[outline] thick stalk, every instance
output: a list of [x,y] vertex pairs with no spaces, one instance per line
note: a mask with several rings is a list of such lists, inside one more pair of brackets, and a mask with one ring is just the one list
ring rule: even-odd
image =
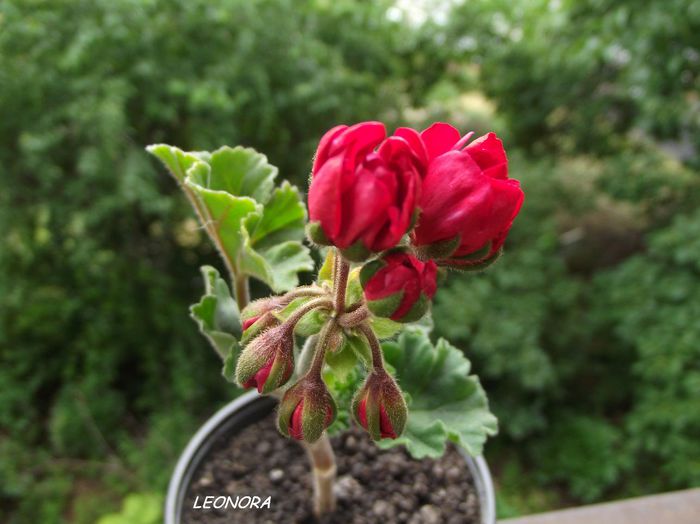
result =
[[336,469],[335,456],[330,441],[325,431],[315,443],[305,443],[305,447],[312,467],[311,469],[313,482],[314,496],[314,513],[319,518],[323,515],[332,512],[335,508],[335,495],[333,491],[337,468]]
[[[336,474],[336,465],[334,452],[326,432],[324,431],[320,438],[312,443],[303,443],[310,461],[314,494],[314,513],[319,518],[335,509],[335,495],[333,491]],[[322,329],[317,339],[312,361],[309,368],[308,373],[320,376],[329,339],[336,328],[335,319],[331,319]]]
[[334,281],[333,285],[335,309],[336,316],[342,315],[345,309],[345,300],[348,277],[350,266],[342,257],[339,251],[336,249],[335,256]]
[[365,336],[369,344],[371,350],[372,362],[373,368],[378,371],[383,369],[383,361],[380,343],[371,327],[368,323],[364,322],[357,327]]

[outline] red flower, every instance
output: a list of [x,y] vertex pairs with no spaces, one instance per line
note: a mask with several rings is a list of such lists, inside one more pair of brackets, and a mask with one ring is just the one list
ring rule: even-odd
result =
[[524,195],[517,180],[509,179],[507,158],[501,142],[494,133],[488,133],[465,146],[471,137],[471,133],[461,138],[459,132],[449,124],[437,123],[422,132],[421,137],[426,148],[428,165],[419,206],[421,213],[418,223],[412,234],[412,241],[421,257],[438,259],[439,265],[462,266],[471,266],[485,262],[497,255],[522,204]]
[[420,179],[424,163],[414,144],[421,142],[415,131],[405,129],[396,135],[387,138],[384,125],[378,122],[365,122],[350,127],[338,126],[327,132],[321,140],[315,157],[309,194],[310,236],[316,242],[339,247],[347,258],[360,261],[368,257],[371,253],[383,251],[395,246],[410,227],[420,192]]
[[431,260],[423,262],[409,254],[401,251],[394,251],[377,260],[364,265],[361,271],[360,277],[368,307],[375,315],[403,322],[411,322],[417,320],[425,314],[437,288],[436,282],[437,268],[435,263]]

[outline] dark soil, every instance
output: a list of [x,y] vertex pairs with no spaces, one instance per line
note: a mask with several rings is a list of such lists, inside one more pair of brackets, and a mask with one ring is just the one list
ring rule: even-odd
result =
[[[355,428],[332,439],[339,471],[336,486],[337,512],[321,520],[322,524],[362,524],[383,523],[432,524],[478,524],[480,516],[479,503],[471,475],[462,457],[454,447],[450,446],[444,456],[437,460],[413,460],[401,447],[385,451],[378,449],[363,431]],[[296,442],[282,437],[276,430],[271,416],[250,426],[237,435],[221,438],[195,473],[186,498],[183,519],[184,524],[314,524],[318,522],[311,513],[311,480],[305,452]],[[197,495],[200,506],[205,496],[230,496],[234,499],[246,495],[256,495],[264,499],[271,495],[270,509],[192,509]]]

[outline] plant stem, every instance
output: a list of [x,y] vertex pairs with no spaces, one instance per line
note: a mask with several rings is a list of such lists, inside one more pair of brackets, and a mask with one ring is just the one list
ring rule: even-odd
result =
[[369,317],[370,313],[368,309],[365,305],[362,305],[351,311],[348,311],[338,318],[338,323],[340,327],[345,328],[352,328],[358,325],[363,322]]
[[305,314],[314,309],[321,308],[331,309],[333,307],[333,303],[331,299],[322,296],[309,301],[296,309],[284,322],[288,325],[290,330],[293,330],[297,323]]
[[357,327],[365,336],[370,346],[372,359],[372,365],[376,371],[383,370],[383,361],[380,343],[371,327],[368,323],[364,322]]
[[313,357],[318,339],[318,335],[313,335],[307,338],[300,352],[296,367],[296,373],[299,377],[305,374],[310,367]]
[[249,284],[248,277],[245,275],[236,275],[234,284],[235,290],[235,297],[236,301],[239,311],[244,309],[250,301]]
[[329,439],[325,431],[315,443],[304,443],[310,461],[312,466],[311,470],[312,472],[314,495],[314,513],[319,518],[323,515],[332,512],[335,508],[335,495],[333,491],[337,469],[336,467],[335,456]]
[[335,307],[334,306],[336,316],[340,316],[344,312],[346,291],[350,266],[342,257],[339,251],[336,248],[335,255],[334,280],[333,286]]
[[[304,443],[311,465],[314,495],[314,512],[317,518],[327,513],[332,512],[335,508],[335,495],[333,491],[336,474],[335,456],[329,439],[325,431],[315,443]],[[336,320],[332,318],[324,326],[318,336],[309,339],[316,338],[311,342],[315,344],[313,358],[306,375],[316,377],[321,380],[321,372],[328,343],[337,328]],[[305,346],[304,353],[310,353],[310,347]]]

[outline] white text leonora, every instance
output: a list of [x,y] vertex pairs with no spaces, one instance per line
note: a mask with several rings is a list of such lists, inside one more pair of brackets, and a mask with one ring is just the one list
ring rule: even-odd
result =
[[230,496],[205,496],[200,502],[200,497],[197,495],[193,504],[193,509],[246,509],[250,508],[259,509],[271,508],[271,497],[269,496],[263,500],[260,496],[236,496],[235,498]]

